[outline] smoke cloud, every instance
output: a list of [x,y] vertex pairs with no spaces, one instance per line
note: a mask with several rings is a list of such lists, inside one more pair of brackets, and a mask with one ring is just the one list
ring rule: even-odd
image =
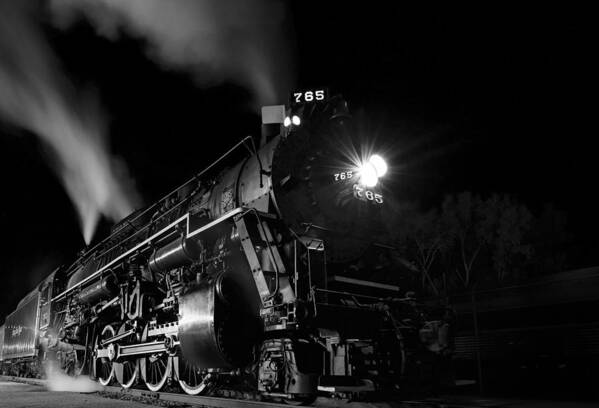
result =
[[67,26],[84,14],[95,26],[99,34],[115,40],[122,30],[135,37],[146,39],[148,55],[166,68],[181,70],[191,73],[199,85],[208,86],[224,81],[232,82],[247,88],[252,93],[256,109],[263,105],[284,102],[293,74],[289,39],[287,35],[291,30],[285,27],[286,8],[282,1],[272,0],[101,0],[50,0],[59,24]]
[[104,388],[100,384],[92,380],[86,376],[73,377],[66,374],[60,369],[57,362],[50,360],[43,363],[46,376],[46,388],[50,391],[63,391],[85,393],[100,391]]
[[39,24],[39,10],[32,8],[37,2],[18,2],[0,0],[0,119],[4,119],[37,135],[43,143],[56,173],[62,182],[79,215],[85,242],[90,242],[101,214],[116,221],[129,214],[136,206],[137,196],[122,162],[109,153],[102,116],[94,100],[88,95],[80,96],[61,71],[59,63],[44,37]]
[[222,82],[234,83],[249,90],[255,108],[284,101],[293,77],[290,48],[288,35],[292,30],[286,27],[287,9],[282,0],[60,0],[50,0],[46,3],[0,0],[0,117],[37,135],[46,147],[54,168],[78,212],[85,240],[89,244],[101,215],[116,221],[129,214],[136,206],[138,196],[122,162],[110,154],[106,138],[103,118],[94,100],[87,95],[83,99],[60,70],[60,65],[41,31],[39,4],[48,5],[54,21],[59,27],[66,28],[83,17],[87,18],[102,36],[115,40],[123,33],[146,40],[146,54],[166,69],[178,70],[189,73],[200,86],[212,86]]

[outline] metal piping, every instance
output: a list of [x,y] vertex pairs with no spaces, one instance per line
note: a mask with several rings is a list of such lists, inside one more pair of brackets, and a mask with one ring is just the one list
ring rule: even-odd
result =
[[[132,223],[157,207],[161,203],[175,193],[199,178],[228,156],[240,146],[245,146],[245,142],[249,139],[253,142],[253,138],[251,136],[247,136],[236,144],[212,163],[190,179],[179,186],[154,203],[154,204],[147,208],[131,220],[128,221]],[[110,235],[90,249],[83,255],[86,257],[111,238],[116,234],[110,234]],[[136,231],[136,233],[127,238],[118,244],[121,245],[132,237],[136,235],[147,228],[147,225],[146,227]],[[159,219],[178,207],[183,201],[182,201],[158,218]],[[101,256],[113,248],[113,247],[107,251],[104,251]]]

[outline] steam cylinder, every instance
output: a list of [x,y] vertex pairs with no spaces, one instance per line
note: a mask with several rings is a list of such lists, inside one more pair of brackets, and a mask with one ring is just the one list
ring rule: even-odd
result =
[[96,282],[84,287],[81,291],[78,296],[79,300],[83,303],[92,304],[104,298],[108,298],[114,296],[118,291],[116,279],[113,275],[109,275]]
[[190,239],[183,239],[175,240],[155,251],[150,258],[148,265],[150,271],[154,273],[161,272],[165,272],[170,270],[193,262],[199,259],[202,251],[201,244],[197,241]]

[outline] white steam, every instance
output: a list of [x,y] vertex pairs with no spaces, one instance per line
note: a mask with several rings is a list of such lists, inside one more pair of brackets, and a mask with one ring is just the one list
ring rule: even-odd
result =
[[95,25],[99,34],[114,39],[123,31],[146,40],[148,55],[166,68],[182,70],[192,74],[198,84],[203,86],[228,81],[243,86],[252,92],[256,108],[263,105],[283,102],[292,78],[291,55],[288,34],[291,30],[287,27],[285,3],[281,0],[70,0],[51,0],[52,8],[60,24],[67,26],[83,14]]
[[68,375],[61,370],[56,362],[48,360],[44,364],[44,368],[46,376],[46,388],[50,391],[63,391],[85,393],[100,391],[104,388],[98,383],[85,376],[74,377]]
[[8,121],[33,133],[39,137],[51,158],[53,167],[78,211],[85,241],[89,244],[101,214],[113,220],[120,220],[134,209],[137,196],[127,175],[125,166],[118,160],[110,155],[104,133],[103,121],[95,103],[89,96],[81,98],[61,71],[56,57],[45,40],[37,21],[39,17],[31,6],[31,2],[16,2],[0,0],[0,118]]
[[41,4],[48,5],[55,23],[64,29],[84,16],[94,25],[100,35],[116,40],[121,33],[145,40],[147,54],[165,68],[187,72],[202,86],[210,86],[222,82],[234,83],[248,89],[255,107],[283,102],[292,80],[291,58],[287,10],[283,0],[77,0],[18,1],[0,0],[0,117],[39,136],[53,161],[53,166],[63,183],[78,212],[86,242],[91,240],[100,216],[119,221],[136,207],[136,194],[123,164],[111,155],[104,134],[103,120],[90,96],[82,99],[61,71],[56,57],[46,41],[39,25]]

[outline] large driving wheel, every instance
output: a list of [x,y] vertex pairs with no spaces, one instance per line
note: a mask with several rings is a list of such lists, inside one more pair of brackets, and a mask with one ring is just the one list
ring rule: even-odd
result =
[[89,358],[88,349],[88,345],[84,349],[74,350],[76,362],[75,365],[75,371],[74,369],[75,376],[77,376],[89,373],[88,366],[88,356]]
[[181,356],[175,358],[177,366],[177,375],[179,384],[185,393],[192,395],[205,394],[209,390],[212,379],[211,375],[208,373],[202,373],[198,367],[190,363]]
[[[74,350],[66,352],[67,351],[60,351],[56,352],[56,358],[58,362],[60,369],[66,374],[70,376],[78,376],[82,374],[85,367],[85,350],[74,349]],[[76,345],[73,347],[83,347],[85,346]]]
[[81,347],[75,347],[75,372],[74,372],[76,376],[85,375],[90,375],[90,366],[92,363],[92,358],[94,346],[93,341],[93,326],[86,326],[85,344]]
[[[171,358],[167,352],[162,352],[153,354],[145,355],[139,359],[139,365],[142,377],[148,389],[154,392],[159,391],[166,383],[172,372],[172,365]],[[148,326],[147,324],[142,333],[141,342],[146,343],[148,340]]]
[[[129,389],[135,383],[138,378],[140,369],[139,364],[139,359],[130,357],[120,362],[113,362],[115,376],[119,384],[125,389]],[[121,344],[134,344],[138,342],[139,336],[134,333],[120,340]],[[122,334],[130,327],[125,323],[119,328],[118,335]]]
[[98,351],[110,351],[114,350],[114,344],[102,345],[102,341],[112,337],[115,335],[115,329],[110,325],[106,325],[98,336],[95,337],[94,350],[93,373],[100,383],[104,386],[108,385],[112,380],[114,376],[114,368],[113,364],[114,354],[109,352],[110,356],[106,356],[98,357]]

